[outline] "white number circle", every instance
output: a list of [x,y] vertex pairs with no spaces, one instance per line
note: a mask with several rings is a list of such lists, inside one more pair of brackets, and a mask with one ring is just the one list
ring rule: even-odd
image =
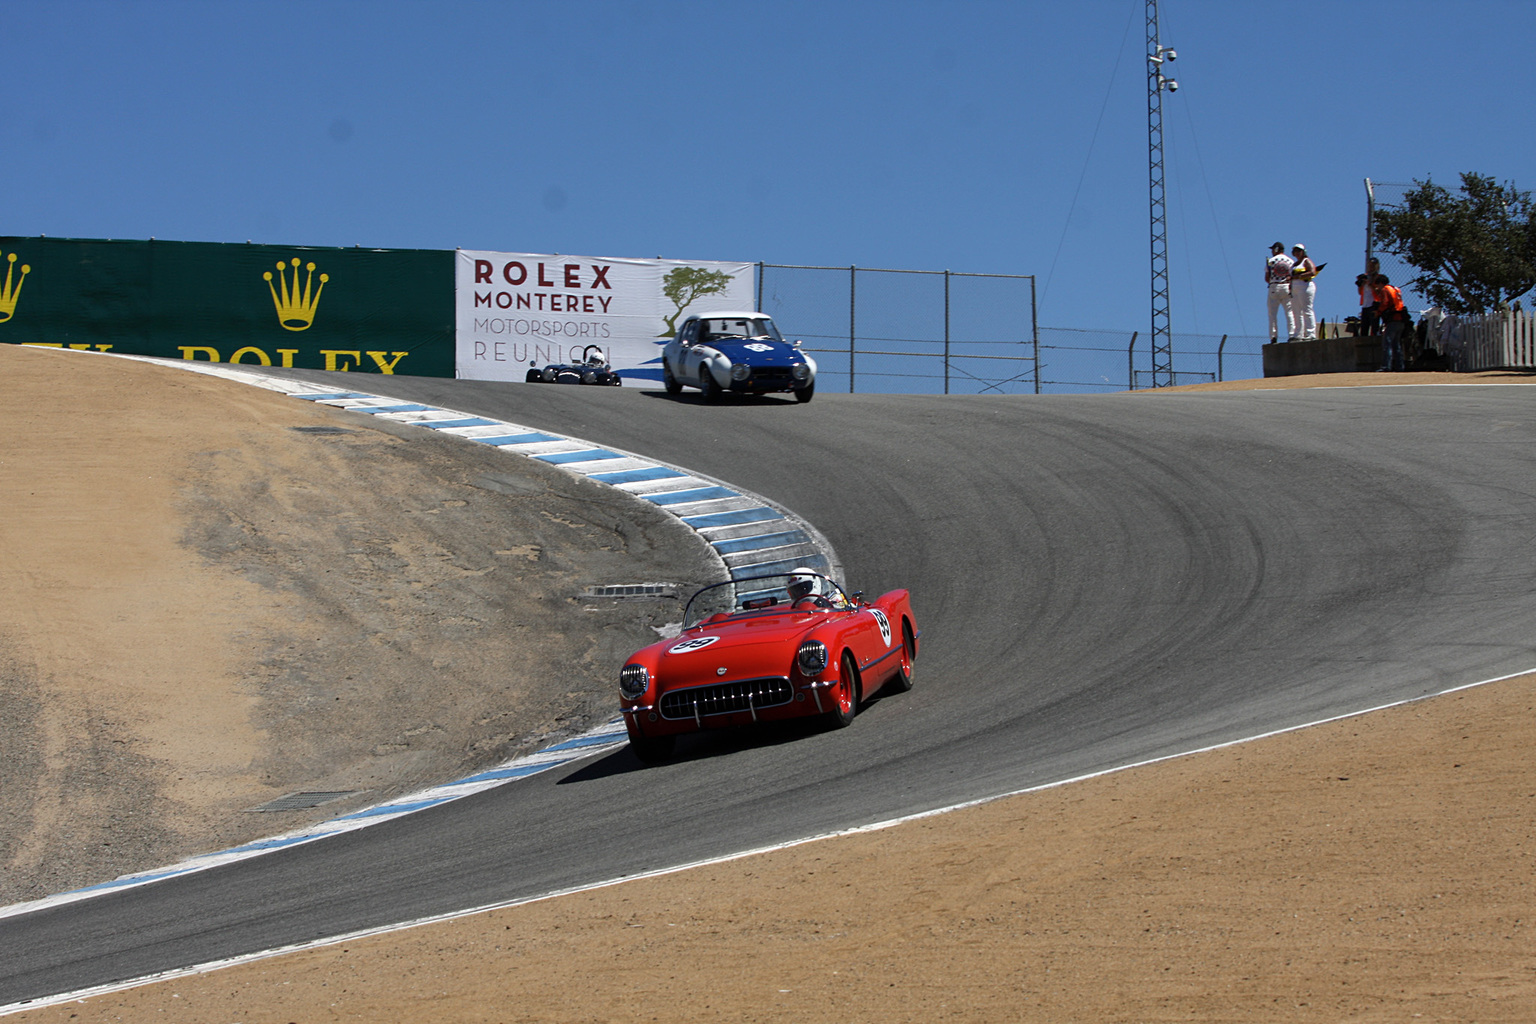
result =
[[890,624],[887,617],[883,611],[879,609],[871,609],[871,613],[874,617],[879,627],[883,642],[886,647],[890,647],[892,636]]
[[716,636],[706,636],[687,640],[677,644],[670,648],[668,654],[681,654],[701,650],[717,642],[720,638]]

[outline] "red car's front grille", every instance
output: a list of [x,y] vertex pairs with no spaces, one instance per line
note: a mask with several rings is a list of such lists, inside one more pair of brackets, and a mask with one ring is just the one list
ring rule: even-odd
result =
[[662,695],[659,704],[661,715],[667,719],[701,719],[708,716],[761,709],[787,703],[793,699],[793,690],[790,681],[783,677],[763,678],[714,684],[669,692]]

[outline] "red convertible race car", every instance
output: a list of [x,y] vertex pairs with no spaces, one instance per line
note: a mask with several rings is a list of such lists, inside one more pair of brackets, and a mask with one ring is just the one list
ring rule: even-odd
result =
[[620,671],[621,708],[633,752],[643,761],[654,764],[670,757],[678,734],[819,715],[833,729],[850,725],[862,700],[883,689],[899,693],[910,689],[919,634],[906,589],[891,591],[868,603],[858,591],[849,597],[834,581],[804,568],[788,573],[734,580],[701,589],[688,601],[681,634],[644,648],[632,656]]

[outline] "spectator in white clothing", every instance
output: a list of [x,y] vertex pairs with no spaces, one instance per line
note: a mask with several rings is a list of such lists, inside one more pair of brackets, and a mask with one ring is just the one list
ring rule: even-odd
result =
[[1296,333],[1294,317],[1291,303],[1290,280],[1294,261],[1284,254],[1283,243],[1277,241],[1271,245],[1271,255],[1266,262],[1265,278],[1268,288],[1268,314],[1270,322],[1270,339],[1272,343],[1280,340],[1278,311],[1284,308],[1286,323],[1286,340],[1292,339]]
[[1292,247],[1293,266],[1289,286],[1293,328],[1291,340],[1312,340],[1316,332],[1314,307],[1315,291],[1315,278],[1319,269],[1308,257],[1304,245],[1299,243]]

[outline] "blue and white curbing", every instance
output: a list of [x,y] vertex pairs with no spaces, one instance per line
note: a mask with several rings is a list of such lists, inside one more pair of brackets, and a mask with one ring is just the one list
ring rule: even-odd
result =
[[[709,477],[617,449],[503,421],[368,393],[276,378],[223,365],[135,356],[119,356],[218,376],[311,401],[428,428],[548,464],[634,495],[677,517],[707,541],[733,579],[778,572],[802,565],[840,579],[840,566],[829,543],[809,523],[764,498]],[[80,889],[0,908],[0,918],[29,913],[223,865],[367,827],[529,777],[595,755],[613,752],[628,741],[623,721],[617,717],[596,729],[458,780],[349,813],[320,824]]]
[[124,875],[114,880],[28,902],[0,908],[0,919],[79,901],[239,861],[367,827],[529,777],[598,754],[614,752],[628,741],[623,720],[615,718],[602,726],[534,753],[481,771],[461,779],[340,816],[312,826],[192,858],[170,866]]
[[636,496],[673,515],[707,541],[733,578],[784,572],[801,565],[840,580],[841,567],[829,542],[809,523],[770,500],[708,476],[619,449],[509,422],[414,402],[234,369],[229,365],[143,357],[125,357],[187,369],[235,380],[302,399],[398,422],[420,426],[535,460]]

